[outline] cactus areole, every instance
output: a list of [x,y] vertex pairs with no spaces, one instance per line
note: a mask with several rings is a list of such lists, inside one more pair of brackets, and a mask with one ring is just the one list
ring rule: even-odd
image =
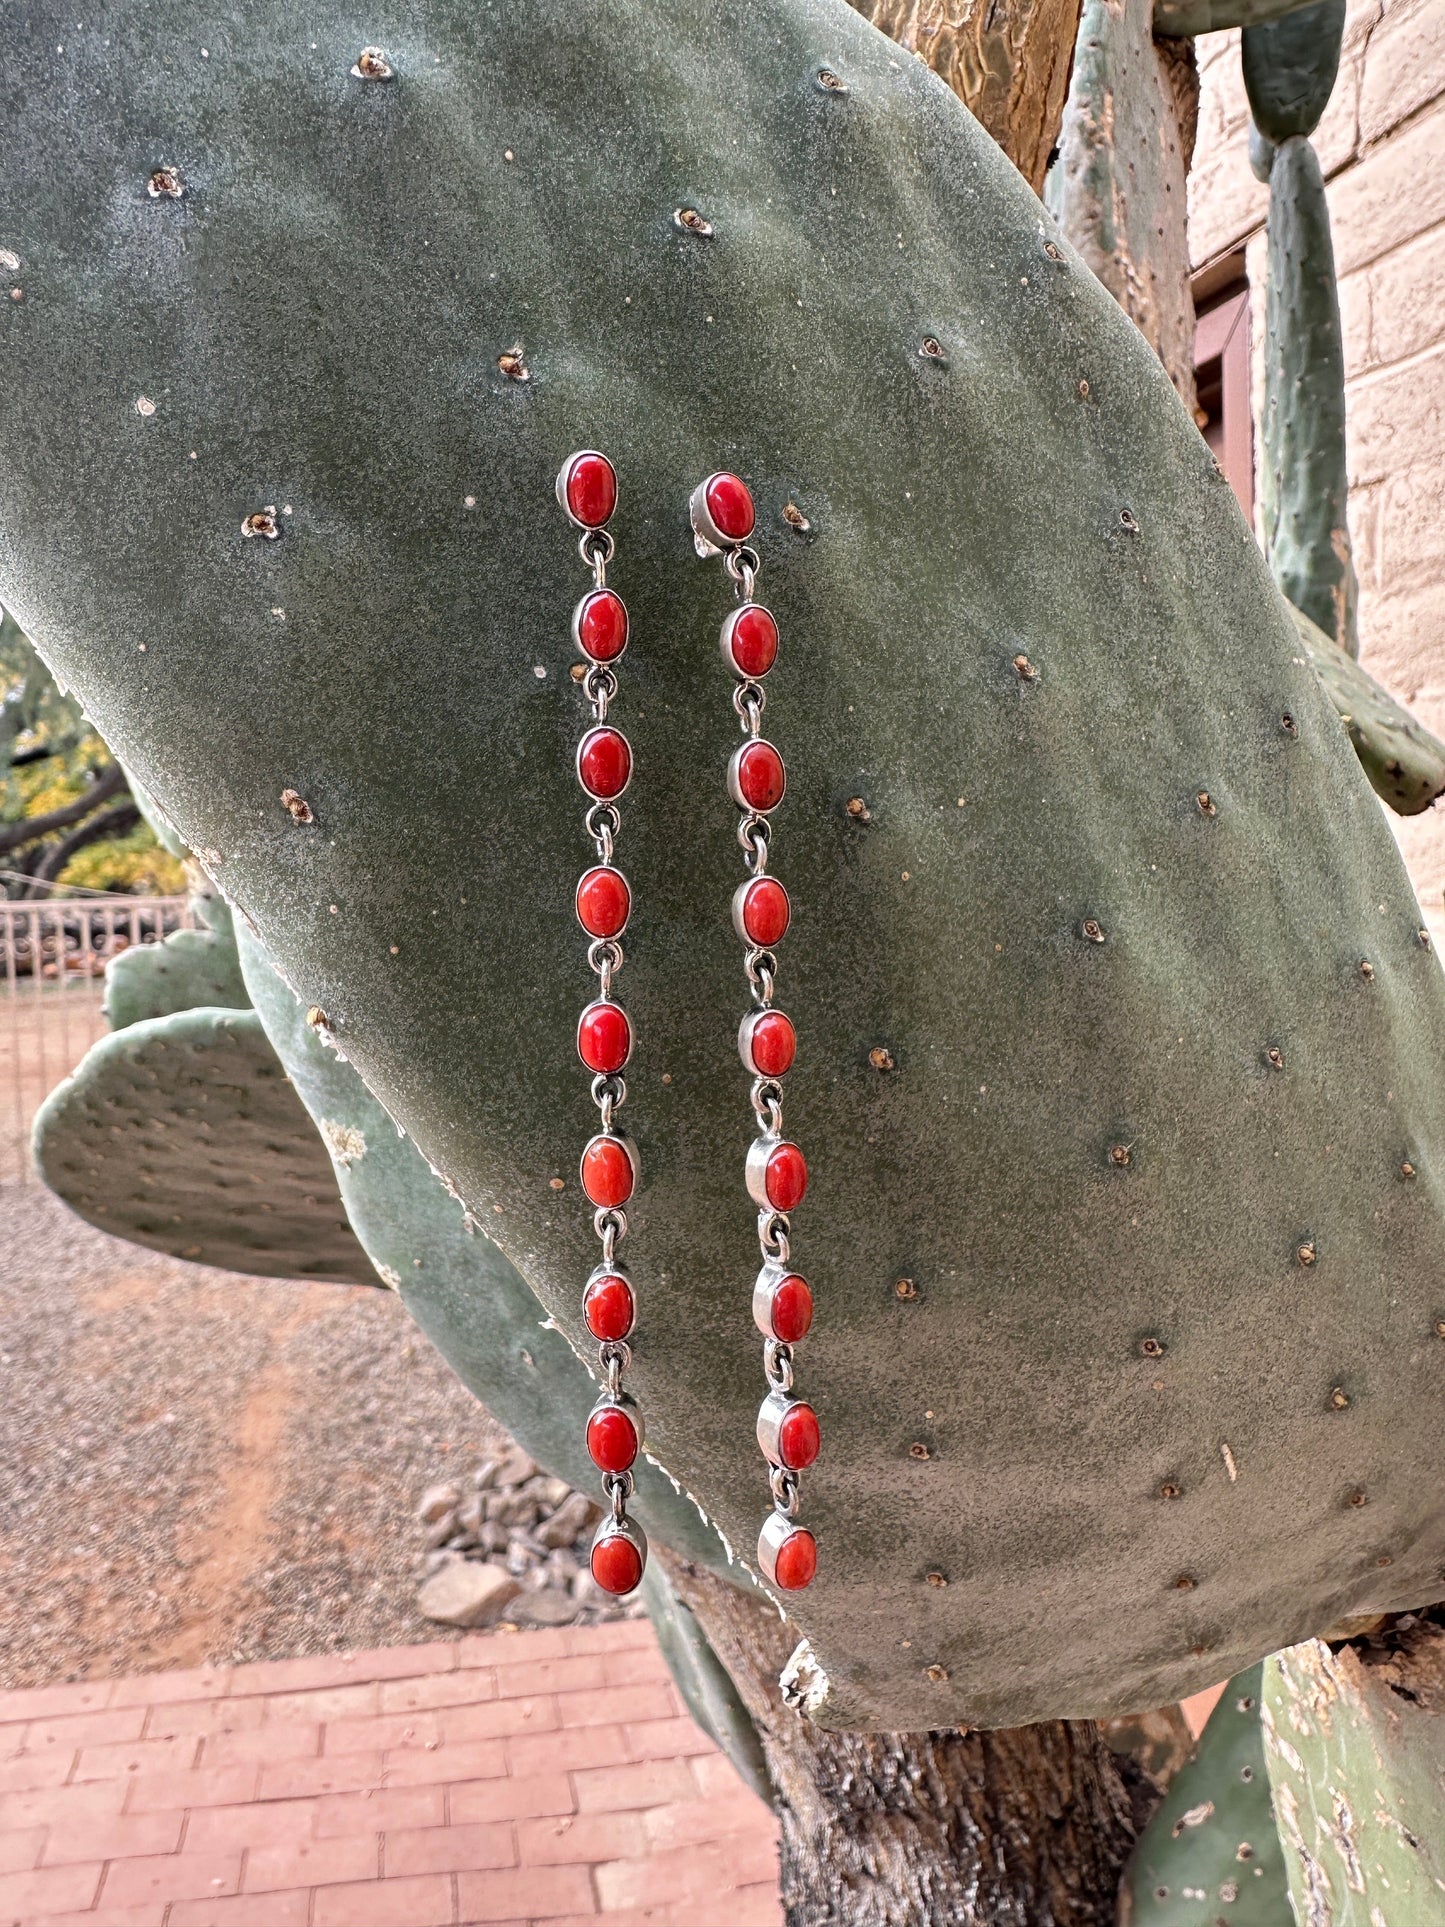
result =
[[[786,642],[768,686],[787,718],[788,1004],[799,1029],[788,1119],[813,1168],[800,1264],[816,1296],[806,1388],[828,1444],[807,1486],[818,1577],[789,1600],[801,1698],[823,1724],[912,1730],[1140,1710],[1197,1689],[1351,1612],[1415,1606],[1445,1593],[1440,1411],[1445,1388],[1445,989],[1392,838],[1220,473],[1142,338],[1056,235],[1034,196],[945,86],[836,0],[450,0],[297,10],[276,0],[138,0],[92,7],[6,4],[2,245],[16,256],[0,405],[0,592],[367,1080],[587,1354],[581,1287],[596,1256],[576,1157],[593,1121],[574,1039],[583,1000],[573,890],[588,856],[573,773],[576,549],[551,489],[568,450],[604,448],[615,466],[631,640],[615,719],[637,752],[627,811],[631,1150],[593,1159],[594,1198],[632,1190],[640,1322],[629,1387],[647,1418],[646,1449],[748,1557],[768,1488],[757,1450],[756,1216],[742,1188],[737,949],[718,881],[736,861],[732,717],[718,697],[719,573],[694,559],[687,501],[700,476],[746,474],[770,603]],[[385,82],[353,73],[364,45],[385,59]],[[270,504],[274,540],[242,532]]]

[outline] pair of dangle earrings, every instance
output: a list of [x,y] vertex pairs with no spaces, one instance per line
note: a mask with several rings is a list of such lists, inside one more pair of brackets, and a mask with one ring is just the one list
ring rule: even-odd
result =
[[[752,1315],[763,1337],[767,1390],[757,1418],[757,1440],[766,1461],[773,1502],[758,1539],[758,1564],[768,1582],[787,1592],[808,1587],[818,1566],[815,1536],[797,1521],[801,1473],[819,1455],[820,1435],[815,1410],[794,1392],[794,1347],[810,1328],[814,1301],[805,1279],[790,1265],[791,1214],[803,1200],[809,1176],[802,1150],[783,1135],[783,1082],[797,1051],[794,1025],[774,1004],[779,946],[793,914],[787,890],[768,870],[773,816],[787,789],[783,759],[761,733],[766,677],[779,653],[777,621],[753,596],[760,558],[749,542],[756,520],[751,493],[738,476],[718,471],[699,484],[688,505],[698,555],[721,558],[740,599],[721,625],[721,655],[733,679],[732,703],[745,738],[727,765],[727,789],[740,813],[738,832],[746,874],[732,895],[732,917],[753,1002],[737,1033],[758,1130],[743,1161],[745,1188],[756,1209],[761,1263],[752,1291]],[[638,1317],[637,1290],[616,1251],[628,1232],[628,1209],[642,1179],[637,1148],[615,1120],[628,1095],[623,1074],[635,1044],[632,1022],[614,994],[633,897],[615,856],[623,819],[618,803],[633,777],[632,746],[609,717],[629,636],[628,610],[606,580],[616,543],[607,526],[617,504],[617,475],[606,455],[588,449],[569,456],[557,478],[557,500],[580,534],[579,552],[594,581],[573,612],[572,635],[586,666],[580,681],[592,718],[576,750],[576,776],[589,802],[582,821],[597,856],[576,885],[575,907],[599,990],[580,1015],[576,1043],[601,1120],[581,1155],[581,1180],[602,1252],[583,1293],[583,1317],[598,1346],[603,1388],[587,1422],[586,1449],[601,1473],[608,1508],[590,1551],[592,1579],[608,1594],[628,1594],[640,1583],[647,1558],[646,1534],[627,1510],[645,1434],[641,1410],[623,1385]]]

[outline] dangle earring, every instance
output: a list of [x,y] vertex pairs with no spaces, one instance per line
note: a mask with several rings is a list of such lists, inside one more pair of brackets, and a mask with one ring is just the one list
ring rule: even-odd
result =
[[636,1146],[613,1122],[627,1095],[622,1074],[634,1045],[630,1021],[613,994],[613,979],[625,959],[620,939],[632,910],[629,885],[614,863],[614,844],[622,823],[618,801],[630,782],[633,755],[626,737],[606,720],[618,687],[615,667],[628,643],[627,608],[605,580],[616,545],[606,526],[617,504],[617,475],[605,455],[589,450],[571,454],[557,477],[557,500],[581,535],[578,550],[593,576],[593,586],[577,605],[572,620],[573,637],[588,666],[581,683],[594,719],[576,750],[576,774],[590,802],[583,823],[599,859],[578,880],[575,913],[589,940],[588,963],[599,979],[599,995],[584,1008],[577,1027],[577,1052],[589,1072],[602,1126],[582,1151],[581,1188],[594,1208],[593,1226],[601,1244],[601,1260],[585,1283],[583,1317],[598,1346],[606,1385],[586,1423],[586,1448],[600,1471],[609,1509],[592,1544],[590,1563],[593,1580],[607,1594],[626,1595],[640,1583],[647,1557],[646,1536],[626,1510],[634,1485],[632,1470],[645,1436],[640,1411],[620,1383],[632,1356],[627,1340],[636,1319],[632,1280],[614,1255],[628,1228],[626,1207],[641,1176]]
[[784,886],[768,872],[772,811],[782,802],[787,781],[782,757],[760,732],[766,698],[762,684],[777,656],[778,630],[772,614],[752,598],[760,557],[748,544],[756,517],[750,491],[738,477],[719,471],[700,484],[690,499],[690,516],[698,555],[720,555],[741,599],[721,627],[722,656],[735,681],[732,700],[746,739],[730,759],[728,791],[742,813],[737,833],[749,874],[733,895],[732,913],[755,1006],[742,1020],[738,1040],[742,1062],[753,1078],[751,1098],[759,1129],[746,1157],[745,1182],[757,1212],[762,1263],[752,1294],[753,1317],[764,1338],[764,1369],[769,1388],[757,1420],[758,1443],[769,1464],[774,1507],[759,1533],[758,1561],[767,1579],[783,1591],[809,1586],[818,1566],[814,1534],[795,1522],[800,1500],[799,1473],[816,1460],[820,1445],[819,1421],[811,1404],[793,1395],[793,1347],[810,1329],[813,1307],[810,1288],[790,1264],[790,1213],[802,1202],[809,1175],[800,1147],[783,1136],[783,1079],[793,1063],[797,1041],[792,1021],[773,1005],[777,968],[775,948],[787,931],[792,909]]

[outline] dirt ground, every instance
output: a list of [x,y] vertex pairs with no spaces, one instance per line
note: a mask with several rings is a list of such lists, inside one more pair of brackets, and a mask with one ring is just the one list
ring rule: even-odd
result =
[[381,1289],[255,1280],[167,1259],[94,1232],[42,1188],[0,1184],[0,1686],[432,1640],[443,1633],[414,1610],[422,1530],[412,1516],[421,1490],[439,1477],[464,1476],[504,1437],[411,1324],[397,1299]]

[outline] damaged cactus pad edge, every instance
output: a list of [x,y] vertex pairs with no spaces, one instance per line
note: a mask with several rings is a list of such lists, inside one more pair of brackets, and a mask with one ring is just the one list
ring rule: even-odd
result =
[[778,991],[800,1034],[787,1118],[813,1169],[791,1242],[820,1307],[798,1369],[824,1430],[801,1513],[821,1547],[816,1584],[788,1600],[806,1709],[826,1725],[908,1730],[1138,1711],[1199,1689],[1346,1615],[1445,1595],[1439,1409],[1445,1382],[1445,988],[1391,835],[1222,476],[1149,349],[954,96],[838,0],[377,3],[362,38],[349,8],[158,0],[75,13],[40,0],[4,9],[13,106],[0,127],[12,272],[0,409],[0,593],[391,1113],[584,1351],[580,1288],[597,1254],[576,1160],[596,1120],[573,1040],[590,977],[571,892],[590,855],[572,759],[584,722],[568,622],[588,579],[552,488],[570,450],[603,447],[622,478],[611,580],[633,617],[615,719],[636,750],[618,855],[636,896],[619,990],[638,1028],[625,1113],[644,1172],[626,1246],[643,1306],[632,1373],[651,1452],[750,1561],[769,1498],[753,1424],[765,1385],[749,1304],[758,1246],[742,1173],[752,1120],[734,1038],[748,996],[728,903],[743,872],[723,773],[738,735],[716,633],[733,600],[723,571],[694,557],[685,504],[710,470],[741,471],[759,502],[760,592],[782,627],[766,725],[790,765],[770,866],[794,893]]

